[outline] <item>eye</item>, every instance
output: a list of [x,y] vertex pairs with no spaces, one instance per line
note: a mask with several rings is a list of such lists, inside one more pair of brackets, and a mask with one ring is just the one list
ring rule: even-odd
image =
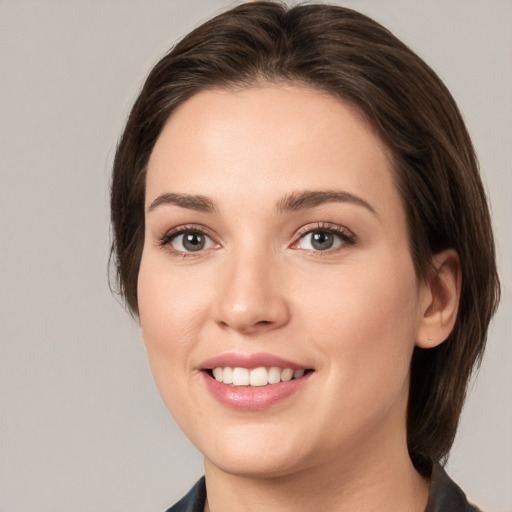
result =
[[190,253],[194,253],[213,248],[217,245],[206,233],[196,228],[181,228],[183,229],[174,230],[164,235],[160,241],[159,245],[169,247],[172,251],[185,254]]
[[301,237],[296,248],[318,251],[324,251],[342,246],[343,242],[340,237],[340,236],[328,231],[323,230],[319,230],[307,233]]
[[323,225],[312,229],[306,227],[307,231],[302,234],[294,246],[294,248],[318,252],[324,252],[337,249],[347,245],[351,245],[355,243],[355,236],[349,231],[347,229],[340,226],[330,225],[327,227]]
[[209,247],[209,243],[212,243],[211,239],[204,234],[200,232],[189,232],[187,233],[179,234],[172,239],[171,244],[174,249],[179,251],[194,252],[202,250]]

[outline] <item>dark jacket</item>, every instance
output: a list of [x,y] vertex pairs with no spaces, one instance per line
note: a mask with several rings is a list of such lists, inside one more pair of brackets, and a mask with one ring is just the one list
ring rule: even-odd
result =
[[[425,512],[481,512],[478,508],[468,503],[464,493],[448,476],[441,466],[434,466],[432,474],[430,491],[427,506]],[[186,496],[165,512],[203,512],[206,498],[206,490],[204,477],[202,477],[189,492]]]

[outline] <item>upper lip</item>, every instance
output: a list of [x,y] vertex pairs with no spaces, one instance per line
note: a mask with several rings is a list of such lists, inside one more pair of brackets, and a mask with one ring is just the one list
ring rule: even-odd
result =
[[296,362],[291,361],[271,354],[265,353],[246,354],[240,353],[225,353],[210,358],[201,363],[199,368],[203,370],[208,370],[219,367],[239,367],[249,369],[261,367],[272,367],[287,368],[296,370],[309,368],[308,367]]

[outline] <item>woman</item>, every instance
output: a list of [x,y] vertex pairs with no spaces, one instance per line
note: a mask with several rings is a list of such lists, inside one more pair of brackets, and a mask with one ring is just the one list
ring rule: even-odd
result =
[[289,8],[277,3],[256,2],[242,5],[211,20],[189,34],[153,68],[132,111],[116,155],[112,185],[113,246],[121,291],[140,324],[152,371],[165,404],[187,436],[204,455],[205,476],[173,510],[373,510],[442,511],[475,510],[441,468],[453,442],[469,376],[483,353],[488,325],[497,304],[499,289],[489,214],[471,142],[453,98],[430,68],[383,27],[353,10],[323,5],[306,5]]

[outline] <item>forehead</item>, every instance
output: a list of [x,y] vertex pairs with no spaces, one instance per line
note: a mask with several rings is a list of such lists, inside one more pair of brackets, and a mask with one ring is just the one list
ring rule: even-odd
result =
[[280,84],[228,90],[215,89],[199,92],[176,109],[166,123],[154,147],[148,166],[146,202],[163,192],[194,193],[210,196],[241,196],[250,191],[251,197],[260,193],[262,197],[286,193],[293,189],[324,189],[341,188],[351,193],[363,193],[370,198],[388,194],[388,200],[397,201],[398,195],[393,183],[392,161],[386,146],[357,109],[324,92],[296,85]]

